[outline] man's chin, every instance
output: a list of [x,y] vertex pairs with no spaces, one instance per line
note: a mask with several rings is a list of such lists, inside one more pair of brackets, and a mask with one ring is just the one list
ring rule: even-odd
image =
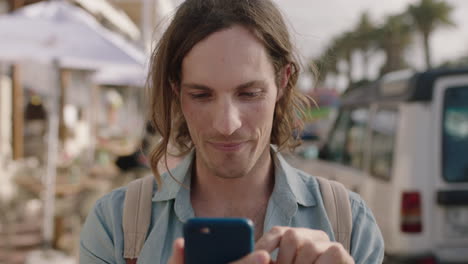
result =
[[223,179],[238,179],[244,177],[247,173],[248,170],[239,170],[239,168],[234,169],[236,170],[221,170],[223,171],[216,170],[215,173],[216,176]]
[[210,168],[211,167],[215,175],[216,175],[222,178],[238,178],[242,177],[248,173],[250,165],[247,158],[236,157],[235,155],[231,155],[227,157],[220,159],[222,157],[214,157],[217,162],[211,164]]

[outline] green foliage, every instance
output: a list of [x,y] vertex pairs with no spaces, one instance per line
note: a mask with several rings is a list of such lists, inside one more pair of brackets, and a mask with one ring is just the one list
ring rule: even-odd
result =
[[429,68],[431,67],[431,60],[430,45],[429,40],[431,35],[438,27],[443,26],[453,26],[455,25],[451,18],[451,14],[453,9],[454,8],[444,1],[434,0],[422,0],[416,5],[410,5],[407,11],[412,20],[415,27],[422,35],[423,44],[425,56],[426,67]]
[[405,52],[411,43],[413,38],[412,39],[413,32],[412,27],[406,16],[403,14],[388,16],[384,24],[379,27],[376,31],[376,42],[378,43],[378,47],[386,54],[386,61],[380,71],[381,75],[389,72],[403,69],[409,67],[405,59]]
[[429,34],[433,32],[438,26],[444,26],[455,25],[451,18],[451,14],[453,9],[454,8],[444,1],[434,0],[421,0],[419,4],[415,5],[410,5],[408,9],[408,13],[411,17],[415,26],[424,34]]

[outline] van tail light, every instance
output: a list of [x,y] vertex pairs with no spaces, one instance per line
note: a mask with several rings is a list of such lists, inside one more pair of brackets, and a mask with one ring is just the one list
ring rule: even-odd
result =
[[415,262],[418,264],[437,264],[437,259],[436,261],[435,257],[429,256],[431,257],[426,257],[422,258]]
[[404,233],[418,233],[422,232],[422,215],[421,196],[419,192],[405,192],[402,194],[401,213],[401,231]]

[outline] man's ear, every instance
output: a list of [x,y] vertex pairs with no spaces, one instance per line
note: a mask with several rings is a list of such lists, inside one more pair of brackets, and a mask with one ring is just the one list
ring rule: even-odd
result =
[[277,101],[283,96],[284,92],[287,88],[288,82],[289,84],[289,80],[291,73],[291,64],[286,64],[280,72],[280,81],[279,85],[280,85],[278,92]]

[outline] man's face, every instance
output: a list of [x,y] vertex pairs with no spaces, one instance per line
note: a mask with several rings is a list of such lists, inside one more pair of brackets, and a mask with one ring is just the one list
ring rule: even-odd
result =
[[195,145],[197,164],[207,170],[222,178],[232,178],[241,177],[251,171],[259,161],[265,160],[269,154],[269,146],[275,106],[278,96],[278,89],[275,83],[275,77],[274,70],[263,45],[253,34],[243,27],[239,26],[234,27],[215,33],[195,45],[183,60],[180,93],[182,111],[188,126],[191,139]]

